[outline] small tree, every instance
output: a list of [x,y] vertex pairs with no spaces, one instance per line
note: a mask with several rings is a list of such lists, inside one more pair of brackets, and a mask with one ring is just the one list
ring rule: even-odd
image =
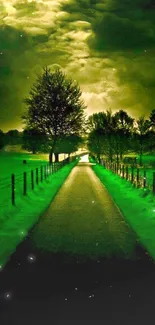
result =
[[5,141],[6,145],[14,145],[21,144],[21,134],[18,130],[14,129],[16,130],[9,130],[5,135]]
[[146,117],[142,116],[137,120],[136,121],[133,136],[133,141],[132,145],[136,152],[139,153],[140,157],[140,165],[142,165],[142,157],[144,152],[148,149],[147,140],[148,134],[150,127],[150,121],[145,119],[145,118]]
[[149,117],[151,129],[154,131],[155,131],[155,110],[154,108],[151,112]]
[[115,152],[117,160],[117,162],[123,158],[123,154],[127,152],[129,150],[130,146],[131,136],[133,129],[134,119],[129,116],[124,110],[118,110],[120,111],[116,112],[114,116],[113,116],[115,128],[114,127],[115,137]]
[[103,154],[107,156],[110,161],[112,161],[113,160],[115,143],[114,144],[115,133],[114,135],[115,126],[114,119],[111,110],[108,110],[105,112],[96,113],[89,117],[88,122],[89,127],[91,131],[88,137],[88,146],[91,152],[92,152],[97,155],[98,161],[100,161],[101,157],[100,159],[101,154]]
[[2,130],[0,130],[0,149],[2,149],[4,147],[5,143],[5,136]]
[[38,152],[47,152],[48,144],[48,140],[45,134],[40,132],[40,131],[34,129],[26,128],[28,129],[24,129],[23,134],[22,140],[23,140],[22,148],[33,153],[34,154]]
[[70,157],[70,154],[77,151],[79,147],[79,146],[83,144],[83,138],[75,134],[71,134],[73,135],[65,136],[64,138],[60,138],[57,142],[57,144],[55,150],[58,153],[65,153],[69,155]]
[[99,163],[100,163],[101,159],[101,154],[103,153],[104,149],[103,150],[104,141],[104,137],[103,130],[101,129],[96,129],[92,131],[91,131],[89,135],[88,136],[88,141],[87,145],[89,150],[90,150],[91,153],[95,154],[97,158]]
[[55,160],[58,161],[58,153],[55,152],[57,141],[61,138],[68,135],[75,134],[80,135],[82,131],[85,120],[85,116],[84,111],[85,107],[84,104],[80,98],[81,96],[81,92],[78,84],[69,79],[58,69],[53,73],[47,68],[45,68],[41,76],[38,77],[36,84],[34,84],[30,91],[30,96],[23,101],[28,105],[28,109],[23,117],[24,122],[26,123],[26,127],[34,128],[37,130],[46,134],[50,144],[50,149],[49,160],[51,164],[52,158],[53,153],[55,153]]

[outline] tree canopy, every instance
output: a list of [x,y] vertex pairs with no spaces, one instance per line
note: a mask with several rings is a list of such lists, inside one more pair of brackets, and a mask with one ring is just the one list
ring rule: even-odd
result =
[[57,145],[57,141],[64,136],[75,135],[79,137],[82,133],[85,122],[85,111],[84,111],[86,107],[81,99],[81,92],[80,88],[76,82],[66,77],[66,75],[59,69],[52,73],[46,66],[43,71],[42,75],[38,77],[37,81],[32,87],[30,91],[29,97],[24,100],[27,106],[27,110],[22,118],[27,128],[34,128],[40,132],[44,133],[49,140],[50,148],[50,160],[51,162],[52,153],[54,153]]

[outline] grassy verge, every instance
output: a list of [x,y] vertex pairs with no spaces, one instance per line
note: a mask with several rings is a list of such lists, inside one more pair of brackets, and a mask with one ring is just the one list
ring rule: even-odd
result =
[[14,207],[10,205],[7,210],[4,211],[3,219],[3,223],[0,227],[0,270],[5,265],[8,260],[10,255],[14,252],[18,244],[26,237],[29,230],[31,229],[48,207],[62,185],[65,180],[68,176],[73,168],[77,164],[78,160],[77,160],[67,165],[61,169],[56,173],[50,176],[44,183],[39,185],[34,191],[29,193],[28,196],[20,198],[18,201],[18,205]]
[[108,170],[104,169],[104,167],[98,164],[91,166],[97,176],[106,187],[114,201],[117,205],[122,213],[124,217],[127,222],[137,235],[139,241],[143,247],[147,250],[151,257],[155,260],[155,199],[151,193],[149,193],[143,189],[137,189],[133,187],[131,183],[127,181],[122,179]]

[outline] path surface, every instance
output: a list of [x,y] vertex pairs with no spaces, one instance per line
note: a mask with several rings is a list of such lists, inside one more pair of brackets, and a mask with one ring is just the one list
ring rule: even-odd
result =
[[[26,239],[17,249],[4,269],[0,274],[0,324],[5,325],[11,324],[22,325],[32,324],[59,325],[63,324],[76,325],[90,324],[99,325],[104,324],[108,325],[115,324],[123,325],[154,324],[155,288],[155,266],[141,248],[137,246],[135,236],[125,223],[121,214],[115,205],[104,187],[91,169],[90,164],[80,164],[74,168],[48,209]],[[97,256],[96,260],[90,260],[85,261],[79,258],[78,254],[85,256]],[[73,252],[78,255],[70,257],[66,252]],[[43,251],[37,248],[42,247]],[[54,254],[52,251],[59,252]]]
[[108,192],[91,168],[91,164],[87,163],[79,163],[71,172],[68,178],[51,204],[49,208],[36,227],[32,237],[37,247],[53,251],[73,252],[77,254],[93,255],[95,256],[102,255],[106,256],[113,255],[131,255],[134,250],[136,243],[136,237],[126,224],[121,214],[121,213],[112,200]]

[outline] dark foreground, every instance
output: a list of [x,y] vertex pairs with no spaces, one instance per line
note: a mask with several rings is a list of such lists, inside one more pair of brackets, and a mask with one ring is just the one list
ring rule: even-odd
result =
[[147,255],[137,246],[136,257],[132,260],[123,260],[115,257],[110,259],[99,259],[96,261],[81,262],[77,256],[75,258],[59,254],[43,254],[32,247],[31,240],[27,240],[18,247],[17,251],[3,270],[0,275],[0,325],[13,324],[20,325],[35,324],[39,325],[44,324],[108,324],[131,325],[144,324],[154,324],[155,302],[155,267]]

